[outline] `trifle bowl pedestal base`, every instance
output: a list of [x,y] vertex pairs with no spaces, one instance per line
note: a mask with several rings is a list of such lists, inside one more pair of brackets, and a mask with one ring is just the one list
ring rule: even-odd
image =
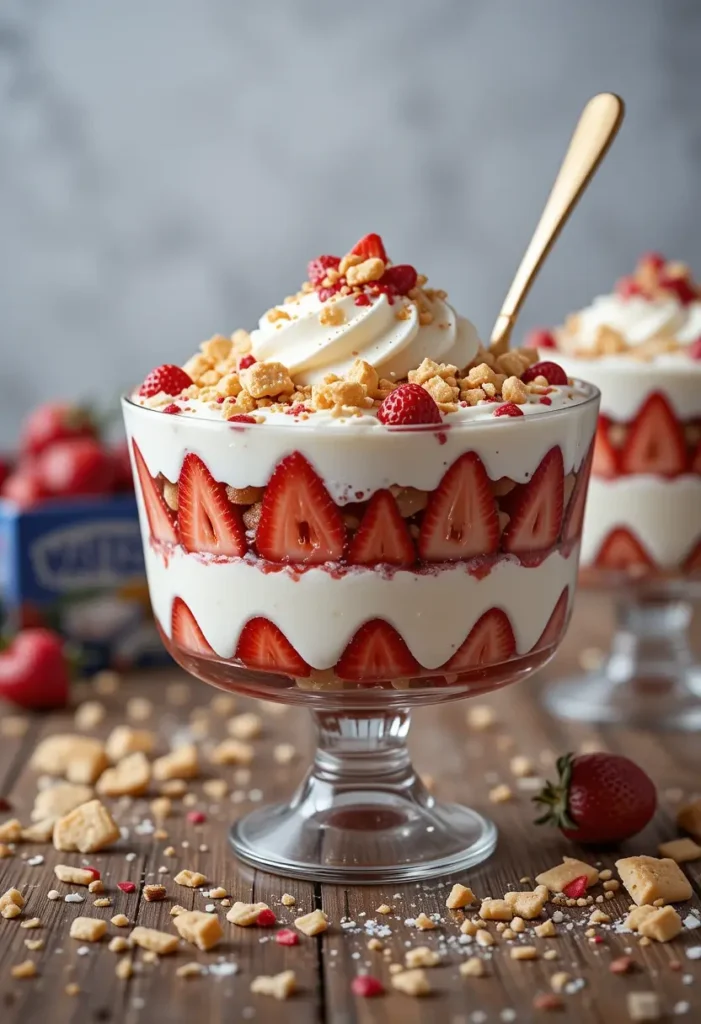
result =
[[497,831],[493,823],[470,808],[437,802],[415,773],[406,745],[410,714],[391,711],[384,714],[351,715],[313,712],[319,741],[313,766],[290,803],[264,807],[238,820],[230,831],[230,842],[237,856],[244,862],[272,873],[333,884],[371,884],[411,882],[467,869],[488,858],[496,847]]
[[656,730],[701,731],[701,665],[695,662],[689,643],[689,630],[693,608],[682,595],[672,589],[657,593],[643,588],[627,592],[617,605],[616,630],[609,653],[599,669],[558,682],[545,690],[544,701],[549,711],[558,717],[587,723],[619,725]]

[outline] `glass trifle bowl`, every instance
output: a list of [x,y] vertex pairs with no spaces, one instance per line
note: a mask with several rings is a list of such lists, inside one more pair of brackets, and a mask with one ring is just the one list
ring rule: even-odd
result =
[[620,280],[612,294],[601,296],[551,334],[540,333],[536,341],[556,348],[551,353],[568,372],[589,379],[600,389],[602,397],[582,545],[582,584],[609,591],[616,600],[616,628],[611,647],[600,668],[549,688],[545,697],[549,708],[561,716],[581,720],[689,730],[701,730],[701,670],[688,643],[693,600],[701,596],[701,292],[685,264],[669,261],[655,252],[641,257],[634,273]]
[[551,659],[567,626],[577,575],[580,537],[598,405],[596,388],[573,381],[552,385],[538,370],[536,352],[496,354],[482,347],[470,322],[456,315],[442,293],[430,291],[412,267],[391,265],[377,236],[367,236],[345,257],[312,261],[303,290],[263,316],[257,331],[210,339],[184,368],[161,367],[123,404],[135,475],[151,600],[164,643],[177,662],[206,683],[259,698],[309,707],[316,725],[319,746],[310,772],[289,804],[261,808],[234,823],[231,845],[241,860],[283,875],[346,883],[407,881],[473,865],[488,856],[496,845],[496,827],[472,809],[436,802],[417,777],[406,750],[411,708],[487,692],[530,675]]

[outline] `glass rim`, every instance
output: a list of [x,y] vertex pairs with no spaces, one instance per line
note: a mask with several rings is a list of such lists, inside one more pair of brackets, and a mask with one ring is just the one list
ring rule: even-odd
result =
[[[421,424],[396,427],[387,427],[381,431],[375,431],[364,424],[348,422],[342,427],[328,428],[324,430],[296,422],[256,424],[265,427],[267,433],[288,433],[292,430],[321,434],[339,439],[344,436],[390,437],[415,433],[439,433],[449,428],[452,432],[470,432],[476,429],[503,429],[506,423],[511,423],[513,417],[486,417],[482,419],[466,419],[460,422],[443,421],[439,424]],[[598,402],[601,396],[600,390],[595,384],[573,377],[574,386],[588,392],[581,400],[565,407],[553,409],[541,415],[548,417],[548,422],[564,416],[570,416],[576,411],[583,410]],[[226,427],[245,426],[228,420],[197,416],[186,416],[185,421],[203,429],[217,430]],[[161,409],[140,405],[127,393],[120,396],[122,405],[146,413],[165,415]],[[521,429],[533,422],[542,422],[542,416],[524,416]],[[249,415],[256,415],[254,410]],[[350,422],[354,417],[347,417]]]

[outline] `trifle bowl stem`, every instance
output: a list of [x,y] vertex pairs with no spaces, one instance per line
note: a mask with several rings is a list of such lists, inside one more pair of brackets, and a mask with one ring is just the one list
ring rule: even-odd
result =
[[563,718],[602,724],[623,724],[645,728],[693,731],[701,729],[701,666],[696,662],[690,646],[691,603],[677,592],[645,588],[627,589],[616,603],[614,635],[609,652],[599,668],[556,684],[546,691],[545,702],[551,712]]
[[230,834],[232,847],[242,861],[274,872],[305,879],[335,883],[366,884],[413,881],[472,867],[487,858],[495,849],[497,834],[494,824],[474,810],[454,804],[441,804],[430,794],[413,768],[406,743],[411,719],[407,710],[347,714],[318,711],[312,712],[317,736],[317,748],[313,765],[290,803],[264,807],[235,822]]

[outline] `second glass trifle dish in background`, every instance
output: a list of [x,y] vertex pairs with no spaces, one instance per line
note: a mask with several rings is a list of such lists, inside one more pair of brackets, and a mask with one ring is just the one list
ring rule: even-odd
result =
[[256,331],[209,339],[184,367],[159,367],[123,405],[136,476],[152,604],[165,644],[182,667],[205,681],[260,698],[308,706],[316,721],[319,744],[314,766],[289,806],[264,807],[234,824],[232,846],[243,860],[288,875],[347,882],[419,878],[479,862],[495,848],[495,826],[473,810],[436,802],[415,775],[405,745],[411,708],[478,694],[526,677],[552,657],[568,621],[577,574],[580,536],[598,407],[596,388],[568,380],[562,370],[530,349],[496,353],[482,346],[473,327],[409,265],[391,265],[379,235],[368,235],[341,259],[325,255],[311,262],[301,291],[264,314]]
[[558,714],[580,720],[636,724],[653,728],[701,729],[701,666],[696,664],[688,642],[693,600],[701,595],[701,292],[687,266],[652,252],[641,257],[634,273],[621,279],[612,294],[601,296],[554,332],[534,336],[568,372],[591,381],[600,389],[602,398],[582,546],[582,583],[605,589],[617,598],[617,629],[609,654],[600,669],[550,688],[547,703]]

